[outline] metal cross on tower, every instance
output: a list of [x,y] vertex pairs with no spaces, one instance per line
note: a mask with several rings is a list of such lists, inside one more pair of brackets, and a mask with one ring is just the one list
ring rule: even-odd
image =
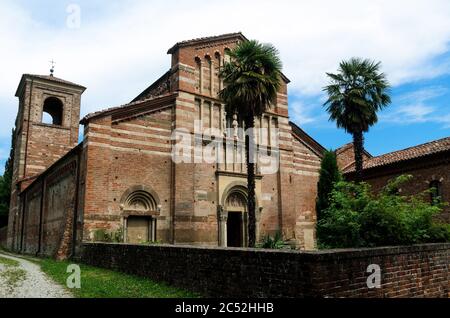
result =
[[52,60],[48,62],[51,64],[50,75],[51,76],[55,75],[54,74],[55,64],[56,64],[52,58]]

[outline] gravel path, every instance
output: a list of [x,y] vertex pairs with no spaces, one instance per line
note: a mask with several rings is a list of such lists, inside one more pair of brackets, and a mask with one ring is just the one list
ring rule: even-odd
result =
[[73,297],[71,293],[66,290],[61,286],[55,283],[42,272],[39,266],[29,261],[0,252],[1,257],[14,260],[20,263],[20,266],[8,266],[0,263],[0,298],[69,298]]

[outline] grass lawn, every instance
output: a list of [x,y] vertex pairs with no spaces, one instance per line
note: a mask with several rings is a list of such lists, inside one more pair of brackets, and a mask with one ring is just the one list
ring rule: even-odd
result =
[[0,264],[7,266],[14,267],[19,266],[19,262],[18,261],[7,258],[5,258],[1,256],[0,257]]
[[[169,286],[162,283],[157,283],[145,278],[121,273],[113,271],[80,264],[81,272],[81,289],[70,289],[74,296],[80,298],[195,298],[200,296],[193,293]],[[42,270],[55,281],[63,286],[66,286],[66,281],[70,274],[66,272],[68,266],[74,262],[62,262],[49,259],[39,259],[33,258],[32,261],[40,265]]]

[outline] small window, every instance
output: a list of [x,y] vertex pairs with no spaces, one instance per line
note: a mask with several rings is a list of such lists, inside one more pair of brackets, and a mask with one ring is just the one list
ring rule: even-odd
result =
[[441,202],[442,192],[442,186],[441,182],[437,180],[434,180],[430,182],[431,198],[431,203],[433,204],[437,204]]
[[62,125],[63,113],[63,104],[61,100],[55,97],[49,97],[44,101],[42,119],[42,123],[61,126]]

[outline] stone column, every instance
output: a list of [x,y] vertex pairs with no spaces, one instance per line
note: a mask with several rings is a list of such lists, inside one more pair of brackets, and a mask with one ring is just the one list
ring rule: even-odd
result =
[[272,130],[271,132],[272,126],[272,116],[269,116],[268,129],[268,146],[272,146]]
[[259,242],[260,238],[260,222],[261,216],[263,209],[264,208],[260,207],[256,209],[256,242]]
[[125,217],[123,221],[123,239],[124,243],[127,243],[128,242],[127,233],[127,218]]
[[219,240],[218,245],[221,247],[226,247],[227,245],[227,225],[228,211],[224,210],[224,206],[220,205],[218,207],[218,236]]

